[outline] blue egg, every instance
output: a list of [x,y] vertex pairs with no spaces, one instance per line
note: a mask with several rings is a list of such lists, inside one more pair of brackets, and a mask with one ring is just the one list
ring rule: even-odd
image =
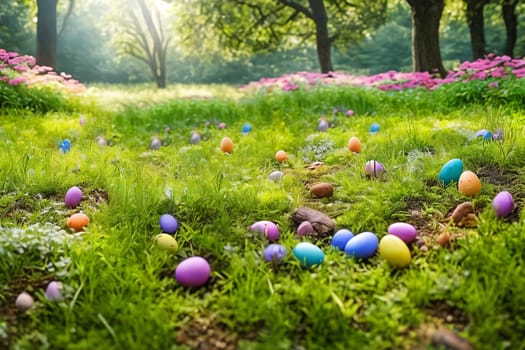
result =
[[454,158],[445,163],[441,169],[438,176],[438,181],[446,185],[450,184],[452,182],[458,182],[459,178],[463,171],[463,164],[461,160],[457,158]]
[[320,248],[313,244],[308,242],[301,242],[296,245],[293,250],[293,254],[299,261],[302,266],[306,267],[310,267],[314,265],[318,265],[324,262],[324,258],[325,254]]
[[250,133],[252,130],[252,125],[248,123],[247,123],[243,125],[242,129],[242,133],[245,134]]
[[331,244],[333,247],[337,247],[339,250],[344,251],[347,243],[350,239],[354,237],[354,235],[350,230],[346,229],[341,229],[335,233],[332,239]]
[[169,214],[165,214],[163,215],[162,215],[159,221],[162,231],[166,233],[173,234],[178,230],[179,226],[179,224],[176,218]]
[[483,140],[488,141],[492,141],[493,134],[491,133],[493,132],[487,131],[483,137]]
[[380,125],[377,123],[372,123],[370,127],[370,133],[373,134],[377,133],[379,130],[380,129]]
[[487,133],[490,132],[486,129],[482,129],[478,131],[475,135],[475,137],[480,137],[484,138]]
[[70,151],[71,147],[71,143],[70,140],[66,139],[65,139],[60,143],[59,148],[64,154]]
[[374,255],[378,247],[379,241],[375,233],[369,232],[363,232],[356,235],[348,241],[344,249],[345,252],[350,256],[362,259],[367,259]]

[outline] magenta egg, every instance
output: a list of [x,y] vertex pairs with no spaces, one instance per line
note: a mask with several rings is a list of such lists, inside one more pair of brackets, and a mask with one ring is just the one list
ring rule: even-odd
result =
[[188,287],[198,287],[203,285],[207,282],[210,277],[211,273],[211,269],[209,264],[207,260],[199,256],[193,256],[195,257],[190,257],[182,261],[177,267],[175,271],[175,277],[178,282],[182,285]]
[[514,201],[512,195],[507,191],[502,191],[497,194],[494,198],[492,203],[492,207],[495,211],[497,217],[506,217],[511,213],[514,208]]
[[77,207],[80,203],[82,198],[82,192],[79,187],[75,186],[72,186],[66,193],[64,201],[66,206],[66,207],[73,208]]
[[379,162],[375,160],[370,160],[366,162],[365,167],[365,172],[367,176],[377,177],[381,175],[384,171],[385,169],[383,165]]
[[304,221],[298,226],[297,231],[297,236],[311,235],[315,235],[315,231],[312,225],[309,221]]
[[399,222],[390,225],[387,230],[389,234],[391,234],[396,236],[402,239],[405,243],[409,243],[414,241],[415,240],[417,236],[417,232],[416,228],[412,225],[407,223]]
[[274,241],[278,240],[280,235],[278,226],[274,223],[270,221],[264,220],[253,223],[249,228],[250,231],[258,231],[270,241]]

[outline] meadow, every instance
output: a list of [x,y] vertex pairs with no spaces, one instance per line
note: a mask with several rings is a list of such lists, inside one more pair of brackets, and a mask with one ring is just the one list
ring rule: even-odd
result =
[[[390,88],[377,88],[376,81],[347,85],[301,76],[256,82],[243,89],[225,86],[178,86],[159,92],[145,86],[133,87],[95,86],[66,93],[59,89],[38,89],[18,83],[0,86],[2,109],[0,113],[0,347],[11,349],[410,349],[525,349],[525,215],[521,209],[525,202],[525,90],[518,74],[489,75],[466,80],[431,85],[427,76],[407,86],[389,82]],[[365,259],[357,258],[331,245],[334,233],[344,228],[354,233],[371,232],[383,239],[392,223],[409,223],[417,229],[417,239],[407,244],[411,258],[405,267],[396,266],[378,252]],[[460,192],[455,181],[445,186],[437,177],[445,163],[457,158],[480,179],[481,190],[472,196]],[[173,275],[182,261],[195,255],[205,258],[211,267],[211,276],[199,287],[185,287]],[[330,233],[298,235],[293,213],[305,206],[326,214],[335,224]],[[275,241],[287,250],[282,260],[264,261],[269,239],[249,226],[263,219],[277,224],[281,236]],[[177,218],[176,248],[158,245],[159,220],[165,213]],[[308,267],[292,252],[299,242],[310,242],[321,249],[324,261]],[[492,206],[496,194],[508,190],[515,203],[508,215],[498,216]],[[463,224],[450,219],[455,207],[465,202],[472,202],[472,220]],[[86,213],[90,223],[77,233],[66,222],[75,213]],[[63,198],[73,185],[82,190],[80,205],[67,208]],[[326,197],[313,195],[310,188],[320,183],[331,183],[334,193]],[[376,176],[364,172],[368,160],[380,161],[385,170]],[[55,298],[45,291],[50,282],[60,282],[60,297]],[[16,300],[25,291],[34,301],[27,311]],[[358,137],[362,147],[357,153],[348,150],[349,138]],[[226,136],[233,140],[233,152],[224,152],[219,146]],[[279,162],[274,155],[283,149],[289,157]],[[201,141],[189,143],[192,133],[198,131]],[[282,171],[282,177],[268,178],[274,171]],[[151,148],[153,138],[160,140],[160,146]],[[70,148],[63,148],[64,139],[70,140]],[[497,137],[485,137],[484,128]]]

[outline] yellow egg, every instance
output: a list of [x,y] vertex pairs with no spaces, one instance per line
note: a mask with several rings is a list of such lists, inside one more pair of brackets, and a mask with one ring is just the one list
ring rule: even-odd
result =
[[391,234],[386,234],[381,240],[379,244],[379,252],[380,256],[384,259],[390,264],[396,267],[404,267],[409,265],[411,260],[411,255],[409,250],[407,246],[404,241],[400,238],[396,236]]
[[480,193],[481,187],[481,183],[477,175],[471,171],[464,171],[459,178],[458,185],[458,191],[466,196],[474,196]]
[[355,153],[359,153],[361,149],[361,143],[358,137],[351,137],[348,144],[348,148],[351,152]]
[[162,233],[155,236],[155,240],[156,244],[160,249],[165,250],[172,252],[176,252],[178,248],[178,245],[176,241],[173,236],[172,236],[168,234]]
[[233,141],[228,137],[224,137],[221,142],[220,144],[220,148],[223,152],[231,154],[233,150],[234,144],[233,146]]

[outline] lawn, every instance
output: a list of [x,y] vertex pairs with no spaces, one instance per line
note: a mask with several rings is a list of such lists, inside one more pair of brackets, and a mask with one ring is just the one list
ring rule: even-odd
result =
[[[161,93],[145,87],[89,87],[65,104],[53,100],[50,108],[24,108],[13,103],[0,111],[0,347],[12,349],[400,349],[525,349],[525,213],[525,112],[522,101],[525,91],[520,80],[500,79],[497,87],[489,81],[458,82],[429,91],[423,88],[385,90],[364,86],[319,85],[251,90],[228,87],[173,87]],[[333,235],[344,228],[356,235],[367,231],[382,243],[366,256],[334,246]],[[211,274],[191,287],[174,273],[183,263],[198,255],[209,264]],[[462,172],[471,171],[476,178],[442,183],[442,168],[451,159],[461,159]],[[305,208],[313,209],[334,227],[313,226],[314,232],[303,227],[298,236],[299,212]],[[401,239],[385,240],[393,223],[412,224],[418,235],[405,244]],[[515,205],[502,216],[491,205],[501,191],[509,191]],[[72,214],[84,213],[90,221],[79,233],[67,226]],[[82,191],[80,204],[66,206],[65,195],[74,185]],[[455,221],[453,211],[464,202],[471,202],[470,216]],[[175,217],[178,226],[172,235],[160,219],[165,213]],[[385,169],[367,173],[366,164],[374,159]],[[357,153],[349,151],[349,139],[358,137],[361,147]],[[225,153],[220,147],[225,137],[232,139],[233,150]],[[472,194],[463,187],[477,180],[482,187]],[[277,255],[264,251],[270,243],[282,245]],[[32,300],[16,299],[25,291]],[[286,153],[284,159],[275,156],[280,149]],[[319,258],[310,265],[307,258]]]

